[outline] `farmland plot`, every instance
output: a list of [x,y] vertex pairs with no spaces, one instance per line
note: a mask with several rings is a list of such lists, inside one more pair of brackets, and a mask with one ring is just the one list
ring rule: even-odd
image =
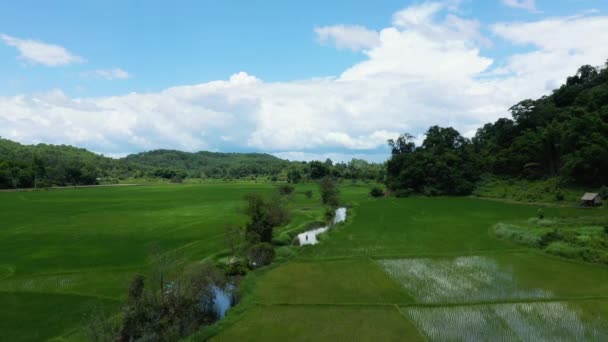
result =
[[582,319],[572,305],[560,302],[514,303],[429,308],[415,307],[406,308],[404,311],[427,336],[432,341],[603,341],[608,335],[608,325],[598,320],[591,321]]
[[551,298],[553,294],[542,289],[525,289],[519,287],[512,271],[506,268],[502,268],[492,259],[479,256],[461,257],[450,260],[421,258],[417,259],[390,259],[378,261],[384,270],[394,279],[398,282],[420,303],[458,303],[485,302],[501,300],[509,300]]

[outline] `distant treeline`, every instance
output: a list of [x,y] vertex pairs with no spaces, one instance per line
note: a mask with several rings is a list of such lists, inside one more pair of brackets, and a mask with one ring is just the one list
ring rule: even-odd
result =
[[426,137],[421,146],[415,146],[412,135],[405,134],[388,142],[392,149],[392,157],[387,163],[386,185],[395,193],[405,195],[412,192],[424,193],[428,195],[451,194],[469,194],[480,176],[484,173],[507,177],[534,180],[555,177],[560,178],[564,183],[595,187],[608,184],[608,62],[605,68],[598,68],[587,65],[580,68],[576,75],[568,78],[566,84],[553,91],[552,95],[535,100],[524,100],[510,108],[512,119],[503,118],[480,128],[472,139],[463,138],[454,128],[431,127],[426,133]]
[[381,178],[383,173],[382,165],[354,159],[348,163],[333,163],[330,159],[323,162],[292,162],[278,158],[268,154],[250,153],[224,153],[202,152],[191,153],[171,150],[158,150],[131,155],[120,159],[114,159],[102,156],[83,149],[74,147],[42,144],[34,145],[24,145],[5,139],[0,139],[0,189],[43,187],[74,185],[90,185],[136,178],[157,178],[180,182],[186,178],[238,179],[266,177],[270,180],[285,180],[296,182],[322,178],[328,175],[340,178],[376,180]]

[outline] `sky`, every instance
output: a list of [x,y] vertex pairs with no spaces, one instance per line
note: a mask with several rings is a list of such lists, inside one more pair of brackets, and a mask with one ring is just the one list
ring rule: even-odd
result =
[[608,0],[523,0],[349,1],[217,0],[195,1],[16,1],[0,0],[0,137],[27,144],[44,143],[73,145],[114,157],[160,148],[188,151],[265,152],[293,160],[331,159],[342,162],[357,158],[380,162],[389,156],[386,140],[407,132],[421,141],[431,125],[451,126],[470,138],[481,125],[509,115],[508,108],[522,100],[550,94],[582,65],[604,66],[608,57]]

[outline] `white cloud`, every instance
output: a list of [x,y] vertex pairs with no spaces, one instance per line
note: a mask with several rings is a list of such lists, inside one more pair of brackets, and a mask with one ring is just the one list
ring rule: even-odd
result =
[[19,58],[25,61],[36,64],[40,64],[48,66],[61,66],[79,62],[85,62],[83,58],[73,54],[63,47],[58,45],[43,43],[35,40],[27,39],[21,39],[4,34],[0,34],[0,38],[5,44],[17,48],[20,53]]
[[378,32],[366,28],[361,26],[347,25],[336,25],[334,26],[327,26],[314,28],[318,39],[322,44],[332,44],[340,49],[348,49],[353,51],[357,51],[371,48],[377,45],[379,42]]
[[[566,78],[574,73],[583,64],[603,65],[608,57],[608,36],[599,34],[596,32],[608,32],[608,17],[592,16],[575,16],[577,17],[554,18],[528,23],[502,23],[494,25],[492,29],[495,34],[514,44],[534,47],[534,51],[511,55],[504,69],[510,72],[513,76],[509,81],[518,83],[531,82],[537,83],[543,90],[548,91],[563,83]],[[526,97],[531,97],[539,93],[538,89]]]
[[92,74],[107,80],[119,80],[131,78],[132,76],[131,74],[124,70],[119,68],[113,68],[111,69],[98,69],[93,71]]
[[188,150],[230,148],[263,150],[294,159],[316,158],[330,155],[325,151],[339,151],[347,161],[352,156],[378,156],[387,139],[406,131],[418,137],[431,125],[453,126],[467,136],[472,136],[482,124],[508,115],[508,108],[522,99],[540,97],[562,82],[582,64],[603,65],[608,55],[608,38],[596,32],[608,32],[608,17],[588,16],[543,19],[532,22],[500,23],[490,27],[494,35],[510,44],[529,46],[529,52],[516,54],[499,63],[484,55],[480,48],[484,43],[476,21],[460,17],[451,7],[430,4],[410,8],[396,14],[392,25],[379,31],[377,43],[363,50],[364,60],[348,68],[337,76],[285,82],[266,82],[244,72],[236,73],[228,79],[187,86],[178,86],[154,93],[92,98],[72,98],[57,90],[42,94],[0,97],[0,136],[29,143],[40,141],[73,144],[112,154],[138,151],[161,147]]
[[524,9],[531,11],[536,11],[536,0],[502,0],[503,3],[507,6],[515,8]]

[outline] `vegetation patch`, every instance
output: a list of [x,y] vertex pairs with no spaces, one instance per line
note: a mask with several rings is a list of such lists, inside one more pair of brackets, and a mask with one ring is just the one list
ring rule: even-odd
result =
[[498,223],[493,228],[493,232],[497,237],[511,241],[515,243],[542,250],[547,253],[567,258],[608,265],[608,226],[606,218],[602,216],[591,216],[587,217],[567,218],[533,218],[517,224]]
[[337,303],[399,303],[412,302],[412,298],[406,294],[400,286],[383,272],[377,264],[369,259],[356,259],[354,260],[326,261],[322,262],[294,262],[285,264],[271,270],[259,278],[254,294],[257,302],[266,304],[277,303],[302,304]]
[[411,307],[404,310],[407,314],[426,335],[430,341],[603,341],[608,334],[608,325],[598,320],[586,320],[570,304],[559,302],[518,303],[431,308]]
[[440,259],[397,259],[379,260],[380,264],[388,274],[402,285],[419,303],[457,303],[484,302],[504,300],[547,298],[553,297],[551,293],[541,289],[527,289],[520,287],[510,270],[502,268],[493,260],[487,257],[473,256],[471,257],[461,257],[450,260]]
[[213,341],[356,341],[425,341],[410,321],[404,319],[395,307],[376,307],[354,306],[350,307],[320,306],[259,306],[247,311],[243,318],[210,340]]

